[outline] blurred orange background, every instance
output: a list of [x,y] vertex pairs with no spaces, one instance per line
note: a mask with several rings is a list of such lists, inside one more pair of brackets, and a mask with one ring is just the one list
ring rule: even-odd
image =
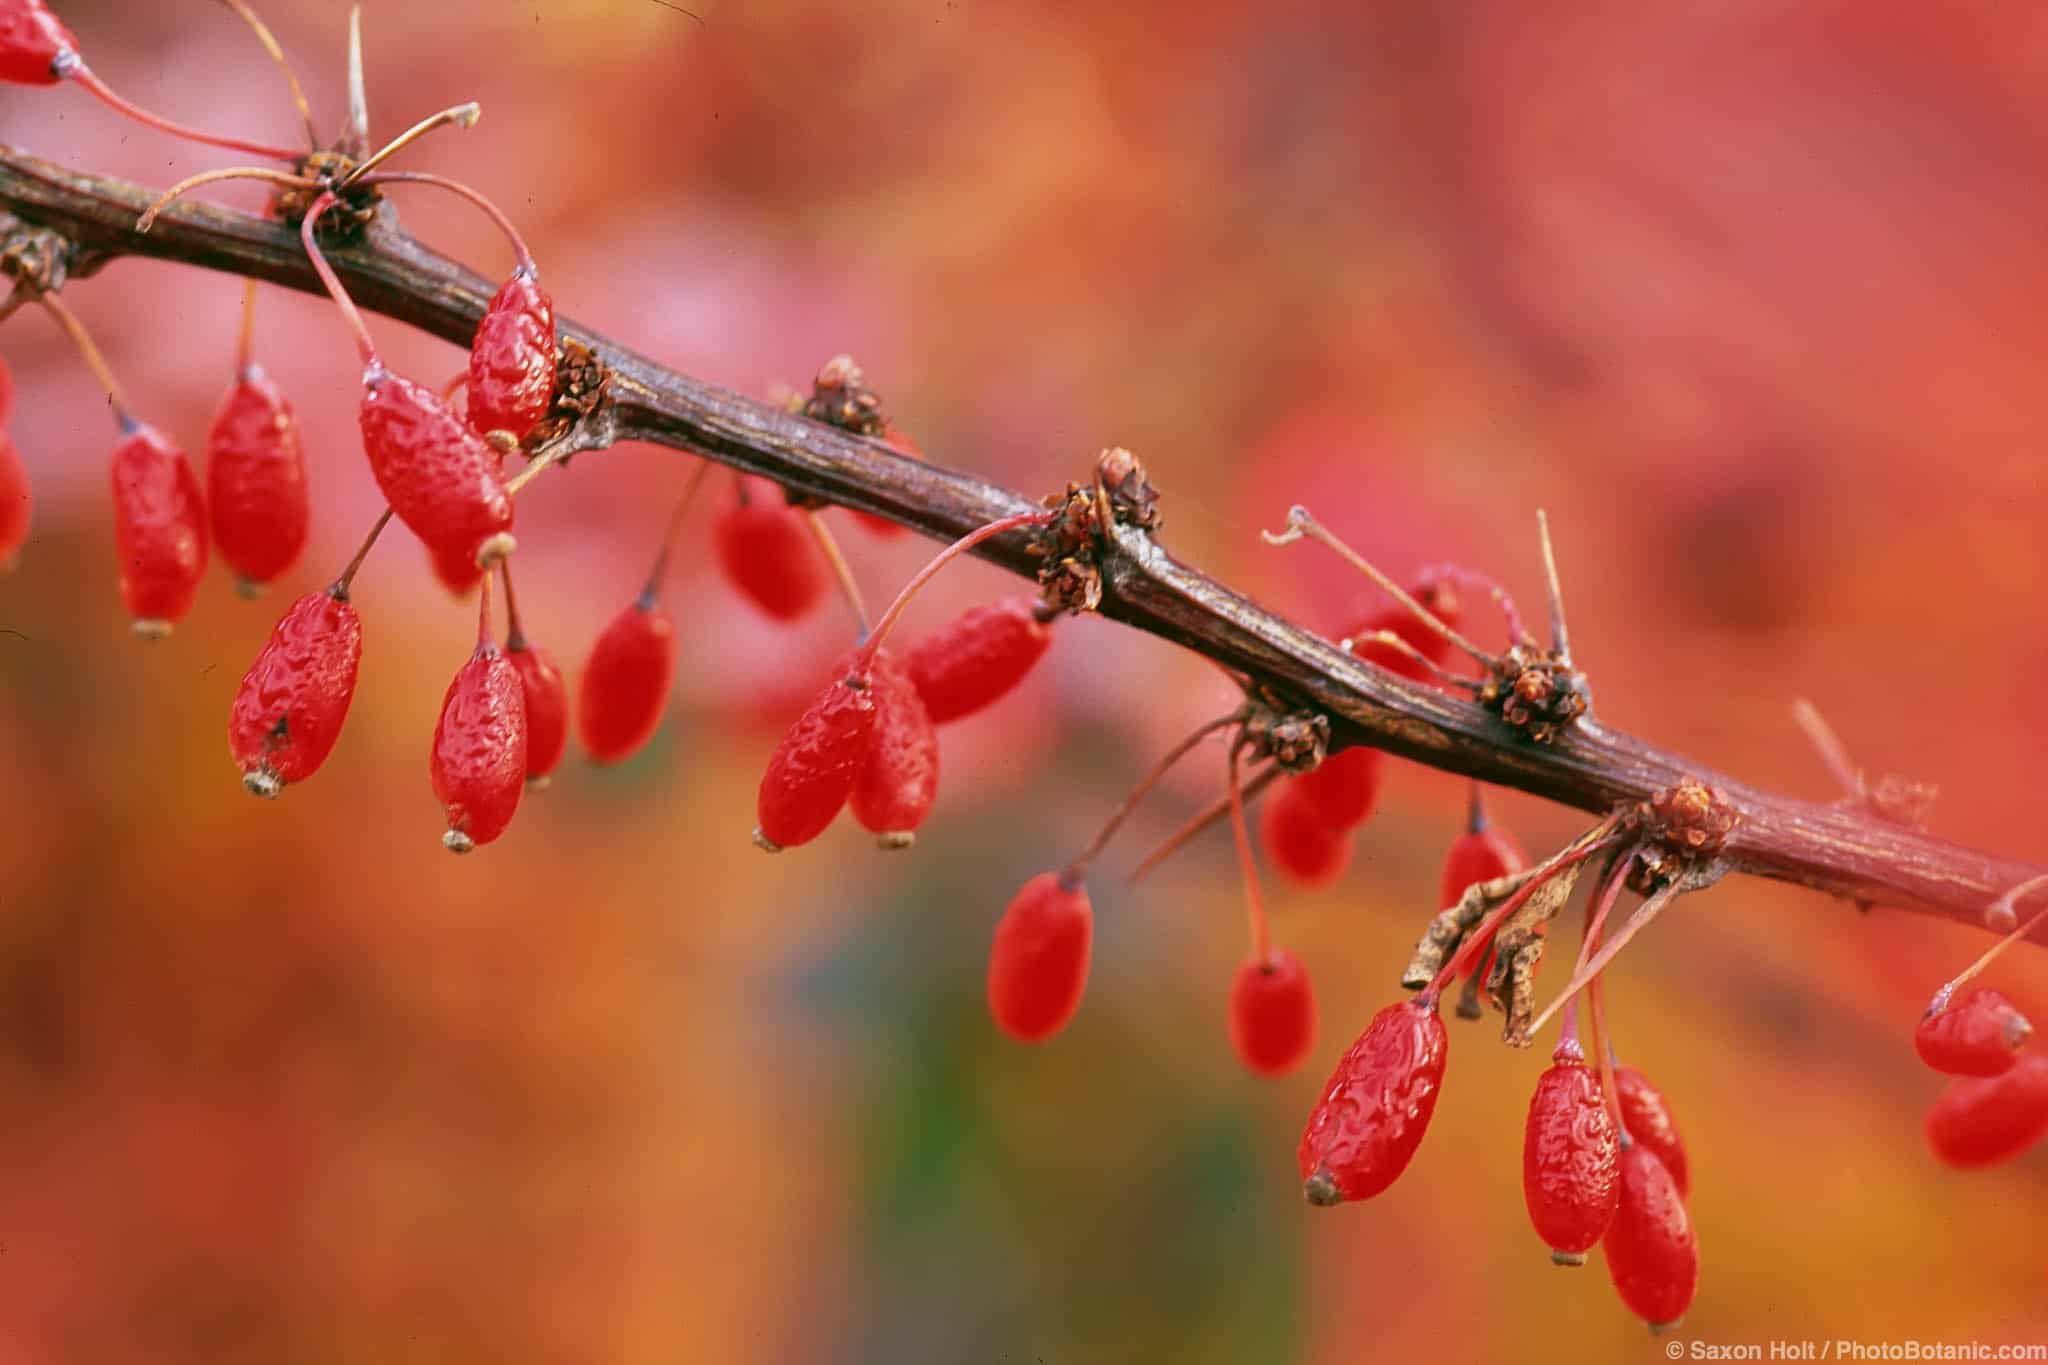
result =
[[[354,433],[354,351],[325,301],[264,291],[257,347],[306,422],[318,529],[292,581],[252,606],[214,568],[198,609],[167,643],[132,640],[114,587],[102,398],[48,319],[26,309],[0,333],[40,507],[23,563],[0,592],[0,1361],[1290,1361],[1662,1359],[1594,1266],[1552,1270],[1520,1206],[1521,1118],[1543,1055],[1500,1048],[1492,1024],[1461,1028],[1433,1134],[1403,1182],[1377,1202],[1322,1212],[1301,1202],[1292,1149],[1319,1082],[1395,984],[1464,804],[1458,781],[1402,764],[1342,886],[1311,898],[1274,887],[1276,930],[1317,979],[1325,1029],[1309,1065],[1278,1084],[1243,1075],[1227,1047],[1221,1002],[1244,947],[1239,882],[1220,830],[1134,892],[1121,879],[1141,850],[1221,789],[1222,749],[1202,749],[1097,870],[1097,966],[1080,1017],[1045,1048],[1008,1045],[985,1019],[981,977],[992,925],[1016,883],[1076,850],[1153,753],[1229,701],[1201,660],[1091,619],[1071,622],[1023,692],[946,735],[946,789],[913,854],[881,856],[849,827],[774,860],[747,843],[760,763],[846,632],[833,609],[792,631],[753,616],[688,540],[670,594],[685,639],[676,699],[656,744],[618,769],[572,761],[501,843],[463,861],[443,854],[425,755],[440,696],[475,627],[401,531],[357,580],[367,657],[346,736],[324,773],[272,806],[243,795],[223,743],[228,698],[284,601],[332,576],[379,506]],[[932,458],[1041,493],[1082,475],[1100,445],[1132,446],[1164,489],[1168,547],[1323,629],[1373,596],[1310,549],[1267,550],[1256,535],[1302,500],[1394,571],[1459,557],[1538,599],[1533,508],[1550,510],[1580,650],[1607,722],[1797,795],[1833,796],[1788,708],[1814,697],[1866,767],[1938,782],[1937,832],[2038,858],[2044,718],[2048,304],[2048,9],[2002,3],[1516,3],[1034,4],[933,0],[808,4],[369,0],[365,16],[373,134],[471,97],[486,117],[406,155],[493,194],[527,231],[562,311],[688,372],[761,396],[849,350]],[[1684,903],[1621,960],[1609,997],[1622,1049],[1669,1093],[1691,1145],[1704,1279],[1679,1340],[2044,1341],[2048,1150],[1971,1177],[1935,1165],[1918,1126],[1939,1086],[1908,1042],[1927,995],[1986,941],[1970,931],[1743,880]],[[527,626],[570,670],[640,579],[688,460],[626,447],[584,457],[521,503]],[[95,70],[139,103],[205,125],[288,141],[296,128],[282,82],[218,6],[58,0]],[[146,417],[196,447],[230,374],[238,289],[220,275],[126,260],[68,291]],[[0,90],[0,142],[158,186],[233,159],[132,128],[75,91]],[[341,105],[344,5],[262,0],[329,130]],[[486,220],[421,191],[397,201],[406,226],[493,275],[508,257]],[[885,597],[931,547],[870,539],[834,513],[871,599]],[[438,382],[461,352],[373,319],[393,366]],[[1496,809],[1532,848],[1568,839],[1582,817],[1505,793]],[[970,564],[918,603],[912,629],[1013,585]],[[2048,971],[2023,951],[1991,979],[2042,1018]]]

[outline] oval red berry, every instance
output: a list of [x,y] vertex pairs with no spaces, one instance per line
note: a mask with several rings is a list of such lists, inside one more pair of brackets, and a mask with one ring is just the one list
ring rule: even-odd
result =
[[2030,1022],[1998,991],[1978,988],[1948,1003],[1944,1009],[1924,1015],[1915,1033],[1916,1052],[1929,1067],[1948,1074],[1970,1076],[1993,1076],[2008,1070],[2033,1031]]
[[51,68],[57,57],[64,52],[76,52],[76,39],[41,0],[7,0],[0,8],[0,81],[33,85],[51,85],[63,78]]
[[1654,1328],[1669,1327],[1681,1318],[1696,1294],[1699,1270],[1698,1244],[1680,1189],[1664,1163],[1644,1144],[1634,1143],[1619,1155],[1620,1195],[1616,1211],[1602,1242],[1611,1280],[1626,1306]]
[[1526,1119],[1523,1172],[1525,1200],[1535,1231],[1562,1264],[1582,1263],[1584,1253],[1601,1239],[1615,1213],[1619,1198],[1619,1135],[1604,1100],[1598,1075],[1575,1057],[1555,1062],[1539,1079]]
[[788,730],[768,761],[757,795],[757,840],[774,849],[793,847],[817,838],[832,822],[847,801],[865,763],[878,709],[871,677],[842,666],[835,677]]
[[164,635],[189,612],[208,558],[204,503],[195,474],[184,454],[161,433],[146,424],[137,424],[122,437],[113,454],[111,474],[121,591],[138,634]]
[[1342,832],[1354,829],[1367,820],[1375,809],[1381,783],[1383,753],[1370,747],[1358,746],[1329,755],[1314,769],[1295,778],[1290,784],[1332,830]]
[[228,391],[210,427],[206,443],[208,495],[214,539],[223,560],[247,584],[267,584],[292,567],[308,538],[309,508],[300,431],[291,405],[260,367],[251,365]]
[[786,505],[778,495],[754,493],[745,500],[730,503],[714,524],[714,547],[725,577],[739,592],[771,618],[791,621],[807,613],[822,597],[828,586],[826,570],[805,526],[802,513]]
[[1035,598],[1015,596],[973,608],[919,641],[906,657],[906,668],[935,723],[942,724],[968,716],[992,704],[1019,684],[1043,655],[1051,641],[1050,624],[1038,618]]
[[33,513],[33,495],[26,468],[13,442],[4,432],[0,432],[0,573],[11,568],[30,531]]
[[230,751],[251,793],[272,798],[286,785],[307,779],[324,764],[335,745],[353,699],[361,653],[361,619],[352,604],[324,590],[302,596],[286,611],[244,676],[233,701],[229,721]]
[[1092,908],[1084,886],[1065,884],[1060,875],[1048,872],[1033,877],[1018,890],[998,923],[989,959],[986,996],[993,1020],[1006,1035],[1023,1042],[1040,1042],[1059,1032],[1073,1018],[1084,993],[1092,949]]
[[870,672],[876,709],[868,752],[849,798],[850,807],[857,821],[889,847],[907,846],[934,806],[938,787],[940,754],[935,728],[914,686],[887,650],[877,650]]
[[515,443],[524,441],[550,409],[556,373],[557,347],[551,298],[532,274],[517,270],[493,296],[473,340],[468,367],[468,417],[477,432],[505,431]]
[[1629,1136],[1655,1154],[1669,1172],[1681,1198],[1690,1195],[1689,1165],[1685,1147],[1666,1099],[1641,1071],[1629,1066],[1616,1066],[1614,1075],[1624,1128]]
[[494,646],[484,646],[458,672],[447,690],[434,738],[430,766],[433,790],[445,809],[448,829],[443,844],[461,853],[499,838],[514,816],[525,784],[527,735],[523,688],[518,672],[506,656]]
[[1289,779],[1269,798],[1260,814],[1260,842],[1276,869],[1293,884],[1310,889],[1326,887],[1338,880],[1348,865],[1353,849],[1352,835],[1330,827],[1312,801],[1298,790],[1298,779]]
[[478,562],[482,554],[503,554],[512,542],[513,504],[499,475],[500,456],[431,389],[374,367],[366,373],[359,422],[373,476],[397,517],[436,553]]
[[1299,959],[1287,949],[1273,949],[1264,962],[1253,960],[1240,965],[1229,998],[1229,1033],[1240,1062],[1256,1074],[1272,1077],[1288,1073],[1302,1062],[1313,1047],[1317,1023],[1317,1007],[1310,979]]
[[2048,1134],[2048,1057],[2029,1054],[1998,1076],[1957,1080],[1932,1106],[1925,1123],[1926,1138],[1937,1159],[1959,1169],[1974,1169],[1996,1164],[2027,1151]]
[[1404,1000],[1383,1008],[1340,1060],[1308,1120],[1298,1150],[1298,1165],[1308,1200],[1319,1205],[1370,1198],[1384,1191],[1406,1170],[1425,1134],[1442,1086],[1447,1060],[1447,1035],[1436,1008]]
[[617,762],[638,751],[654,734],[665,711],[673,679],[675,631],[670,619],[656,605],[637,601],[620,610],[599,637],[584,670],[578,698],[579,738],[592,759],[601,763]]
[[556,769],[565,751],[567,738],[567,688],[561,672],[546,652],[526,642],[514,647],[508,646],[506,653],[522,682],[527,724],[526,777],[529,783],[540,784]]

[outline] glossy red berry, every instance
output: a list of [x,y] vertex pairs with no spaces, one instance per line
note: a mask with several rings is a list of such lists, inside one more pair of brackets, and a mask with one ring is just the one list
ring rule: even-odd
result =
[[884,848],[908,847],[933,806],[938,788],[940,755],[936,731],[923,702],[903,669],[886,650],[877,650],[870,671],[875,710],[869,749],[849,798],[850,808],[861,825],[877,835]]
[[11,438],[0,431],[0,573],[11,568],[28,537],[33,515],[33,495],[25,466]]
[[1568,1265],[1584,1264],[1585,1252],[1601,1239],[1615,1213],[1619,1198],[1619,1134],[1606,1105],[1597,1073],[1585,1065],[1574,1043],[1568,1053],[1562,1048],[1552,1066],[1539,1078],[1526,1119],[1523,1174],[1525,1201],[1537,1234],[1552,1250],[1553,1261]]
[[434,737],[430,768],[434,793],[444,806],[448,827],[442,842],[451,852],[464,853],[499,838],[514,816],[524,787],[527,762],[527,724],[522,683],[516,667],[494,643],[481,644],[449,684]]
[[[899,523],[856,509],[851,512],[854,520],[877,538],[894,539],[908,533],[908,528]],[[922,458],[922,452],[913,438],[892,423],[885,425],[881,438],[886,444],[899,453],[914,458]]]
[[919,641],[906,657],[906,668],[935,724],[942,724],[968,716],[993,703],[1016,686],[1044,654],[1052,639],[1050,623],[1039,618],[1037,600],[1026,596],[1015,596],[973,608]]
[[1350,831],[1365,822],[1374,810],[1381,785],[1384,754],[1372,748],[1357,746],[1328,755],[1316,768],[1293,779],[1289,784],[1333,831]]
[[427,546],[426,549],[435,578],[455,597],[465,597],[476,589],[486,571],[476,563],[473,556],[459,549],[452,550],[446,547]]
[[1324,821],[1319,808],[1298,789],[1299,778],[1283,781],[1260,811],[1260,841],[1274,867],[1289,881],[1304,888],[1316,889],[1332,885],[1347,868],[1354,847],[1351,834],[1334,829]]
[[214,419],[206,441],[208,499],[214,538],[222,558],[246,586],[272,582],[295,563],[307,539],[309,508],[300,431],[292,407],[261,367],[251,364],[229,390]]
[[546,786],[564,754],[567,738],[567,689],[562,674],[547,653],[520,637],[507,642],[506,654],[521,679],[527,724],[526,779],[529,786],[538,789]]
[[674,671],[675,630],[667,614],[645,596],[619,611],[597,640],[583,673],[578,699],[579,736],[591,759],[601,763],[618,762],[639,750],[654,735],[666,708]]
[[1230,1039],[1239,1058],[1250,1071],[1263,1076],[1278,1076],[1291,1071],[1304,1060],[1314,1045],[1317,1022],[1317,1007],[1310,979],[1299,959],[1286,949],[1273,949],[1264,961],[1250,960],[1239,967],[1230,992],[1228,1011]]
[[1629,1137],[1656,1155],[1668,1171],[1680,1196],[1688,1196],[1690,1190],[1689,1165],[1685,1147],[1665,1098],[1641,1071],[1629,1066],[1616,1066],[1614,1075],[1624,1128]]
[[769,760],[758,791],[755,841],[772,852],[811,841],[830,825],[849,798],[867,760],[878,709],[874,681],[866,670],[852,670],[842,661],[833,678],[786,733]]
[[552,300],[531,271],[517,269],[493,297],[478,328],[470,353],[467,388],[469,421],[478,432],[505,431],[515,443],[525,440],[546,414],[551,403],[557,364],[557,351]]
[[436,553],[484,564],[511,552],[516,543],[511,535],[513,504],[499,475],[499,456],[452,408],[430,389],[373,365],[366,372],[358,420],[374,478],[398,518]]
[[2021,1154],[2048,1135],[2048,1056],[2028,1055],[1998,1076],[1958,1079],[1938,1099],[1926,1117],[1925,1131],[1931,1150],[1940,1161],[1959,1169],[1974,1169],[1992,1165]]
[[1407,1167],[1426,1133],[1442,1084],[1447,1062],[1447,1035],[1435,1004],[1401,1001],[1383,1008],[1343,1056],[1309,1117],[1298,1151],[1298,1166],[1308,1201],[1320,1205],[1371,1198],[1387,1189]]
[[998,923],[989,959],[987,997],[992,1018],[1004,1033],[1020,1042],[1040,1042],[1059,1032],[1075,1014],[1084,993],[1092,949],[1092,907],[1084,886],[1049,871],[1031,878],[1018,890]]
[[0,80],[20,84],[49,85],[58,83],[64,77],[52,67],[61,53],[76,53],[77,40],[41,0],[0,0]]
[[113,454],[111,473],[121,590],[136,632],[153,638],[165,635],[189,612],[208,558],[204,506],[197,478],[183,452],[152,426],[130,422]]
[[1657,1331],[1675,1324],[1689,1307],[1696,1293],[1699,1271],[1698,1244],[1680,1188],[1663,1162],[1643,1143],[1631,1143],[1619,1157],[1620,1198],[1602,1243],[1611,1279],[1625,1305]]
[[231,755],[242,773],[244,785],[252,794],[274,799],[286,785],[308,779],[328,758],[343,726],[355,690],[361,653],[361,620],[343,591],[332,589],[302,595],[288,609],[245,674],[232,703],[228,731]]
[[728,581],[768,616],[785,621],[801,617],[819,601],[829,587],[826,568],[812,542],[801,512],[786,505],[778,495],[763,496],[756,492],[730,503],[714,524],[714,545],[719,562]]
[[1993,1076],[2008,1070],[2033,1031],[2030,1022],[1998,991],[1978,988],[1925,1015],[1916,1030],[1915,1045],[1920,1058],[1936,1071],[1963,1076]]

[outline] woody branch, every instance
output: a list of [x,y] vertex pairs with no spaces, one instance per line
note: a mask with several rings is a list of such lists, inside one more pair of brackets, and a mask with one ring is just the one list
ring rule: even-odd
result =
[[[1373,667],[1174,558],[1145,531],[1114,525],[1102,553],[1102,614],[1205,655],[1283,698],[1326,713],[1332,721],[1332,748],[1362,742],[1427,765],[1604,815],[1690,778],[1722,789],[1737,821],[1718,862],[1727,869],[1794,882],[1843,898],[1911,910],[1984,927],[2003,927],[1987,910],[2002,893],[2048,868],[1947,842],[1886,819],[1867,803],[1820,804],[1759,790],[1588,718],[1550,744],[1532,744],[1481,708]],[[565,318],[561,335],[590,349],[610,372],[610,401],[567,433],[562,447],[582,451],[633,438],[686,450],[775,481],[799,494],[875,513],[944,541],[1037,505],[1025,495],[692,379]],[[135,228],[154,191],[116,178],[73,171],[12,148],[0,148],[1,242],[38,227],[61,238],[63,276],[82,279],[124,255],[175,261],[318,294],[322,288],[294,232],[280,223],[188,200],[165,212],[146,235]],[[491,282],[379,220],[362,246],[335,249],[330,262],[360,306],[467,347],[493,291]],[[1025,533],[994,537],[976,553],[1007,570],[1035,576]]]

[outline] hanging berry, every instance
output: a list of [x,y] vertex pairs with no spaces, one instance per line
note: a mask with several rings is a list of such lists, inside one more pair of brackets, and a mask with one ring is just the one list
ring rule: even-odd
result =
[[309,508],[300,430],[290,403],[250,354],[255,286],[252,280],[244,287],[243,320],[234,385],[228,390],[210,428],[205,447],[213,536],[224,561],[234,570],[245,593],[272,582],[295,563],[308,537]]
[[755,842],[770,852],[810,842],[827,828],[845,804],[865,766],[878,712],[872,674],[857,654],[841,664],[834,677],[787,732],[769,760],[758,791]]
[[616,763],[636,753],[655,734],[665,710],[674,677],[675,626],[656,601],[644,593],[615,616],[597,640],[583,673],[578,696],[579,738],[591,758],[600,763]]
[[112,456],[110,475],[120,567],[120,588],[136,633],[149,638],[166,637],[191,609],[208,558],[204,503],[196,477],[184,453],[156,428],[130,418],[123,421],[123,435]]
[[870,672],[875,711],[868,752],[849,797],[850,808],[861,825],[877,835],[877,844],[886,849],[908,848],[935,803],[939,777],[939,749],[936,731],[914,686],[887,649],[876,651]]
[[1952,1001],[1938,1001],[1921,1020],[1915,1035],[1916,1050],[1923,1061],[1935,1070],[1959,1076],[1995,1076],[2009,1069],[2032,1033],[2031,1023],[1998,991],[1978,988]]
[[1085,887],[1068,873],[1045,872],[1028,880],[1011,900],[997,926],[989,959],[987,997],[992,1018],[1005,1034],[1021,1042],[1042,1042],[1060,1031],[1075,1014],[1084,992],[1092,948],[1092,909]]
[[0,80],[18,84],[55,85],[64,79],[66,72],[57,69],[57,59],[64,54],[76,52],[77,39],[41,0],[7,0],[0,4]]
[[[1475,781],[1470,787],[1467,828],[1449,847],[1443,868],[1439,898],[1441,908],[1454,907],[1471,886],[1523,871],[1527,864],[1525,853],[1511,834],[1491,823],[1485,808],[1482,787]],[[1489,967],[1491,934],[1482,937],[1467,974],[1472,975]]]
[[1378,800],[1384,763],[1382,751],[1363,746],[1356,746],[1328,755],[1317,767],[1292,779],[1288,783],[1330,829],[1339,833],[1353,830],[1370,818]]
[[509,564],[500,564],[508,616],[505,652],[520,676],[527,724],[526,779],[529,790],[545,789],[565,752],[567,737],[567,688],[561,673],[547,653],[531,643],[524,632],[512,586]]
[[919,641],[907,654],[905,666],[934,723],[943,724],[969,716],[1003,697],[1027,675],[1051,643],[1051,620],[1034,597],[1014,596],[973,608]]
[[433,791],[444,807],[448,827],[441,842],[452,852],[465,853],[499,838],[515,814],[525,782],[527,763],[527,723],[522,682],[518,671],[491,637],[489,625],[490,583],[485,578],[479,603],[479,637],[473,654],[454,677],[446,693],[434,738],[430,764]]
[[355,691],[361,652],[361,619],[349,599],[346,583],[338,582],[329,589],[300,596],[286,612],[244,676],[232,704],[228,727],[230,751],[251,794],[274,799],[286,785],[310,778],[327,760],[341,731]]
[[1263,959],[1255,957],[1239,966],[1229,998],[1229,1035],[1238,1057],[1249,1070],[1266,1077],[1289,1073],[1305,1059],[1315,1043],[1317,1007],[1309,976],[1297,956],[1283,948],[1272,949]]
[[802,514],[773,493],[765,494],[741,481],[734,499],[714,523],[714,545],[721,568],[730,584],[771,618],[786,621],[798,619],[816,605],[828,587],[826,569],[813,546]]
[[1390,1186],[1408,1166],[1425,1134],[1443,1083],[1447,1060],[1447,1035],[1433,998],[1397,1002],[1382,1009],[1342,1057],[1308,1120],[1298,1151],[1298,1166],[1308,1201],[1319,1206],[1374,1197]]
[[1336,883],[1348,865],[1353,851],[1352,835],[1332,828],[1323,818],[1321,811],[1298,787],[1298,779],[1283,780],[1260,814],[1260,838],[1268,858],[1290,882],[1306,889],[1320,889]]
[[1550,1068],[1540,1077],[1526,1119],[1523,1174],[1525,1201],[1537,1235],[1552,1249],[1552,1260],[1561,1265],[1582,1265],[1587,1251],[1601,1239],[1615,1213],[1619,1198],[1619,1135],[1605,1101],[1597,1074],[1586,1066],[1577,1041],[1559,1045]]
[[11,438],[0,431],[0,574],[10,570],[29,535],[33,512],[33,495],[25,466]]
[[1953,1082],[1931,1108],[1925,1123],[1926,1138],[1935,1156],[1945,1164],[1961,1169],[1975,1169],[2002,1162],[2028,1150],[2048,1134],[2048,1057],[2028,1054],[1999,1076],[1966,1078]]
[[1623,1127],[1629,1137],[1655,1154],[1669,1172],[1680,1196],[1687,1197],[1690,1192],[1689,1164],[1685,1146],[1665,1097],[1641,1071],[1629,1066],[1616,1065],[1613,1072]]
[[1657,1332],[1672,1326],[1681,1318],[1696,1294],[1699,1271],[1698,1245],[1681,1190],[1670,1171],[1647,1144],[1627,1143],[1619,1157],[1620,1193],[1615,1213],[1602,1244],[1612,1282],[1625,1305]]

